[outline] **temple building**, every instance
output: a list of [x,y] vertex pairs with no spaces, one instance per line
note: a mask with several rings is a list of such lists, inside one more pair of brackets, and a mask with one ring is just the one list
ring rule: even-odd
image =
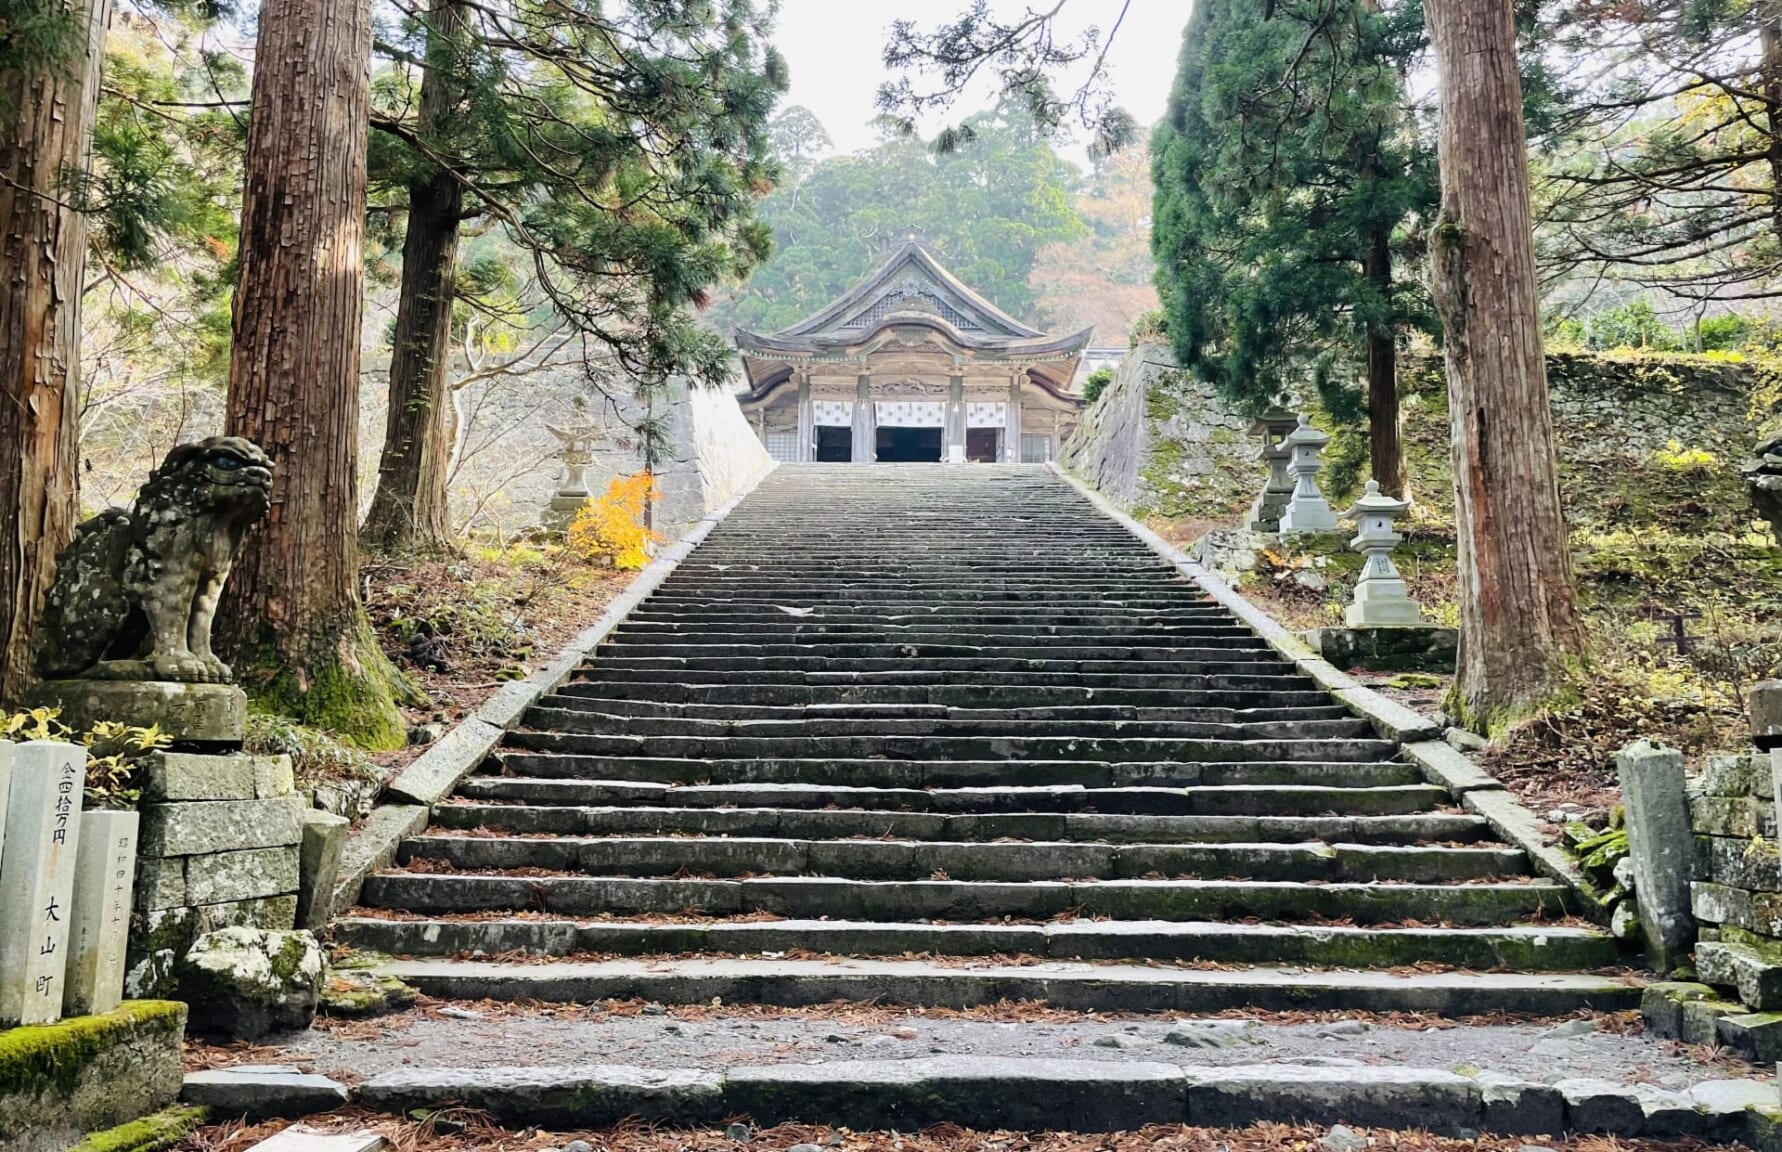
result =
[[1072,383],[1093,330],[1061,337],[1039,332],[1010,316],[952,276],[920,243],[907,243],[871,277],[813,317],[776,334],[736,333],[749,387],[738,399],[745,415],[774,459],[790,462],[1045,462],[1053,459],[1086,405]]

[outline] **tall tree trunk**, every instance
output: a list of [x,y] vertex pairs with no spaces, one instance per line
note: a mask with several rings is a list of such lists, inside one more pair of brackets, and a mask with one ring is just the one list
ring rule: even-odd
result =
[[1777,11],[1782,5],[1778,0],[1768,0],[1760,5],[1761,91],[1765,109],[1765,124],[1768,134],[1767,158],[1770,171],[1771,229],[1782,239],[1782,14]]
[[79,310],[86,260],[86,219],[67,205],[62,172],[88,167],[105,38],[111,11],[110,0],[69,0],[67,17],[74,23],[73,51],[67,59],[22,62],[0,75],[0,699],[16,701],[31,676],[33,634],[53,577],[56,553],[71,540],[78,517],[78,430]]
[[400,747],[406,735],[393,696],[407,687],[377,645],[357,592],[357,438],[371,23],[370,0],[265,0],[260,15],[247,150],[227,411],[229,432],[256,440],[277,466],[273,507],[244,550],[225,595],[222,638],[262,705],[352,738],[369,749]]
[[[1402,447],[1397,377],[1396,333],[1390,324],[1369,324],[1366,337],[1367,363],[1367,399],[1370,435],[1370,460],[1372,475],[1388,494],[1401,498],[1407,496],[1408,484]],[[1392,273],[1389,229],[1382,227],[1372,229],[1365,266],[1365,274],[1384,300],[1390,296]]]
[[[450,452],[445,415],[451,317],[463,196],[461,183],[448,172],[435,168],[411,182],[401,284],[390,369],[385,441],[380,459],[378,483],[361,537],[370,546],[388,550],[406,547],[437,549],[448,547],[451,536],[447,483]],[[428,14],[428,67],[422,81],[418,133],[422,141],[433,141],[446,129],[458,103],[455,76],[455,42],[466,19],[462,0],[434,0]]]
[[1510,4],[1505,0],[1430,0],[1425,9],[1437,59],[1441,120],[1439,143],[1441,209],[1432,236],[1431,290],[1444,325],[1458,537],[1461,632],[1458,674],[1450,700],[1454,712],[1476,730],[1496,732],[1567,696],[1586,646],[1576,606],[1566,527],[1560,500],[1538,306],[1521,95]]

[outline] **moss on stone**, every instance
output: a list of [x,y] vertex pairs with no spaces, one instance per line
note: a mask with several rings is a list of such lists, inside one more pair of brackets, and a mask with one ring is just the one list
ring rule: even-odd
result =
[[73,1148],[70,1152],[160,1152],[173,1146],[205,1122],[208,1110],[200,1106],[176,1105],[131,1122],[89,1135]]
[[291,717],[306,725],[344,737],[366,751],[390,751],[406,746],[407,730],[397,706],[398,702],[421,703],[425,700],[381,650],[367,620],[362,617],[333,638],[319,637],[306,661],[287,661],[270,642],[262,646],[260,655],[241,671],[243,684],[249,685],[250,705],[255,712]]
[[131,1001],[112,1012],[97,1016],[73,1017],[48,1025],[22,1027],[0,1032],[0,1096],[38,1090],[47,1083],[61,1096],[73,1093],[83,1072],[103,1053],[138,1035],[166,1032],[183,1035],[187,1006],[171,1001]]

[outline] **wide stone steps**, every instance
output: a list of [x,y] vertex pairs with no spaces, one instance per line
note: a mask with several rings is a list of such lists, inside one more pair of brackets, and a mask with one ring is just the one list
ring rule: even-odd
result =
[[1445,790],[1422,783],[1384,786],[1234,785],[1086,787],[1079,785],[957,787],[876,787],[852,785],[770,783],[682,785],[651,781],[524,777],[470,777],[458,788],[460,797],[532,804],[625,804],[700,807],[755,806],[956,812],[960,813],[1015,812],[1254,817],[1301,815],[1308,812],[1341,816],[1389,816],[1424,813],[1449,800]]
[[[561,1001],[641,996],[666,1003],[816,1004],[836,999],[961,1007],[1019,998],[1094,1010],[1215,1011],[1231,1008],[1555,1012],[1632,1006],[1638,988],[1599,974],[1619,957],[1610,935],[1572,919],[1568,888],[1543,878],[1364,721],[1264,643],[1224,607],[1042,468],[783,468],[740,504],[558,690],[540,701],[362,892],[363,909],[334,927],[341,942],[402,957],[392,968],[431,995]],[[545,962],[501,964],[478,959],[527,954]]]
[[1258,844],[1307,842],[1404,845],[1470,843],[1491,838],[1488,824],[1478,816],[1454,813],[1419,813],[1407,816],[1162,816],[1077,812],[1011,811],[983,813],[754,806],[774,799],[772,795],[755,795],[748,806],[700,807],[574,806],[537,802],[498,804],[461,799],[437,807],[433,824],[438,829],[552,836],[612,835],[752,837],[816,839],[887,838],[934,842],[967,842],[1004,840],[1104,842],[1108,844]]
[[982,957],[1020,955],[1060,960],[1213,961],[1226,964],[1295,963],[1327,968],[1435,964],[1466,968],[1541,971],[1596,968],[1616,963],[1614,941],[1587,929],[1548,925],[1483,928],[1367,928],[1162,921],[1070,921],[1041,924],[912,924],[833,920],[707,920],[674,922],[541,919],[510,920],[352,917],[336,923],[336,938],[352,946],[387,954],[439,957],[499,956],[520,952],[557,957],[581,955],[660,956],[704,954],[751,955],[805,951],[858,956],[944,955]]

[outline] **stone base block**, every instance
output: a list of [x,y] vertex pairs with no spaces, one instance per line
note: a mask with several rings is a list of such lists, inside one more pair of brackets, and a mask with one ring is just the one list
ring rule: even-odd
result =
[[111,721],[140,727],[159,726],[178,746],[209,751],[238,750],[244,737],[247,708],[245,692],[232,685],[120,680],[55,680],[39,683],[26,694],[28,706],[59,708],[61,722],[81,732],[101,721]]
[[183,1078],[182,1049],[187,1006],[170,1002],[136,1001],[105,1015],[69,1018],[55,1024],[0,1031],[0,1146],[11,1152],[61,1152],[77,1144],[85,1133],[124,1125],[172,1104],[179,1094]]
[[1314,629],[1306,633],[1307,643],[1327,660],[1340,668],[1356,668],[1374,671],[1419,671],[1449,673],[1455,670],[1459,630],[1431,625],[1412,625]]
[[289,931],[295,924],[297,898],[295,894],[199,907],[184,906],[144,912],[139,910],[132,917],[129,948],[126,963],[126,995],[170,997],[179,992],[175,969],[200,935],[222,928],[240,926]]
[[1696,951],[1697,970],[1702,981],[1711,985],[1729,986],[1736,989],[1740,999],[1748,1008],[1768,1012],[1782,1008],[1782,966],[1755,948],[1741,944],[1718,941],[1700,943]]

